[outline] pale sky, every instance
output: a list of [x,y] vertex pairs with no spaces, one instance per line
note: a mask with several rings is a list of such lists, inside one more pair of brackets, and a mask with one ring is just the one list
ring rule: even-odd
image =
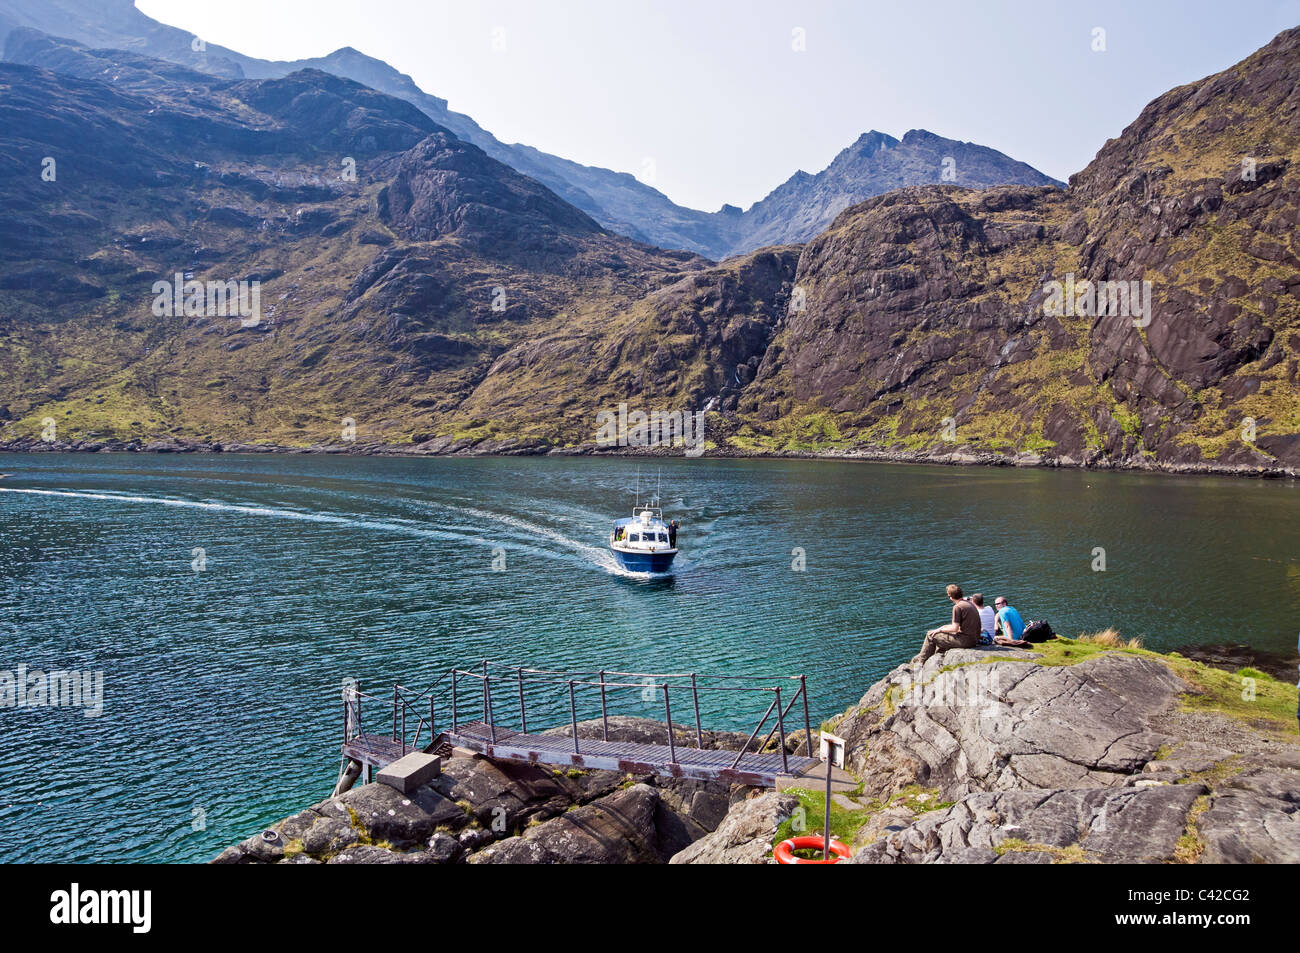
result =
[[[392,64],[505,142],[521,142],[576,161],[646,176],[653,165],[653,185],[679,204],[713,211],[725,202],[747,208],[798,169],[817,172],[863,132],[874,128],[899,137],[914,127],[996,148],[1063,181],[1087,164],[1106,139],[1118,135],[1156,95],[1230,66],[1300,20],[1300,0],[1155,0],[1073,3],[1044,0],[805,0],[146,0],[137,0],[137,7],[154,18],[249,55],[271,59],[311,58],[348,45]],[[1093,51],[1095,28],[1103,28],[1105,51]]]

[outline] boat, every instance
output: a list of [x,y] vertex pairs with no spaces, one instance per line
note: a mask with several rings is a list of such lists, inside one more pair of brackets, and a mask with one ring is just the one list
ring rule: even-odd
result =
[[675,531],[662,519],[662,512],[658,507],[646,506],[635,506],[631,517],[617,520],[610,536],[609,548],[617,562],[625,571],[637,573],[667,573],[678,551],[675,545]]

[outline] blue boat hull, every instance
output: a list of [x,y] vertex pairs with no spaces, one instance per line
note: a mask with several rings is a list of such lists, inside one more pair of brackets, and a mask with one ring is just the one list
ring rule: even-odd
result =
[[610,550],[624,571],[642,573],[663,573],[669,571],[676,553],[629,553],[614,549]]

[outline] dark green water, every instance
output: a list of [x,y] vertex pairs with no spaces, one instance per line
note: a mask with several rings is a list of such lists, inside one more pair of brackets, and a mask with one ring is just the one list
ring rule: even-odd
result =
[[[1240,641],[1284,653],[1293,650],[1300,599],[1300,496],[1292,483],[1097,473],[936,468],[804,461],[671,460],[662,464],[664,509],[683,521],[680,556],[672,580],[649,582],[619,575],[602,547],[610,523],[630,510],[637,463],[610,459],[398,459],[283,456],[40,456],[0,456],[0,565],[0,669],[81,669],[104,673],[103,712],[92,719],[76,708],[0,708],[0,855],[9,860],[196,861],[327,795],[338,769],[341,680],[350,675],[381,695],[395,681],[422,687],[450,666],[488,658],[552,668],[808,674],[814,723],[853,704],[876,678],[916,652],[923,629],[947,621],[946,583],[1010,597],[1027,618],[1047,618],[1065,635],[1113,626],[1159,650],[1208,641]],[[761,712],[708,697],[706,723],[749,730]],[[618,703],[621,713],[660,717],[661,702],[632,693]],[[567,697],[537,702],[558,723],[568,718]],[[1106,572],[1093,571],[1094,547],[1105,548]],[[792,569],[796,546],[805,552],[806,571]],[[206,551],[206,568],[194,571],[195,547]],[[641,463],[643,488],[660,466]],[[505,552],[505,571],[491,568],[497,547]]]

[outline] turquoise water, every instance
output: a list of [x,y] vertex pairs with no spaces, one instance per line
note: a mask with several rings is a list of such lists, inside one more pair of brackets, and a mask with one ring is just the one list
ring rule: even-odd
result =
[[[103,711],[93,719],[77,708],[0,708],[0,855],[8,860],[197,861],[328,794],[338,769],[342,679],[352,676],[381,696],[397,681],[422,688],[451,666],[488,658],[550,668],[808,674],[814,723],[853,704],[874,680],[916,652],[923,629],[947,621],[946,583],[1009,596],[1027,618],[1046,618],[1067,635],[1112,625],[1158,649],[1228,639],[1292,652],[1300,603],[1300,496],[1294,483],[1062,471],[920,467],[838,462],[681,459],[639,465],[643,490],[661,469],[665,513],[684,522],[675,575],[649,582],[620,574],[602,546],[613,519],[630,512],[638,466],[634,460],[575,458],[421,459],[282,456],[0,455],[0,573],[0,670],[73,669],[103,672]],[[766,705],[704,697],[705,723],[748,731]],[[529,699],[530,724],[568,720],[567,696]],[[620,713],[661,717],[662,698],[633,691],[617,702]],[[1106,572],[1093,571],[1096,546],[1105,549]],[[386,714],[371,708],[367,725],[378,728]]]

